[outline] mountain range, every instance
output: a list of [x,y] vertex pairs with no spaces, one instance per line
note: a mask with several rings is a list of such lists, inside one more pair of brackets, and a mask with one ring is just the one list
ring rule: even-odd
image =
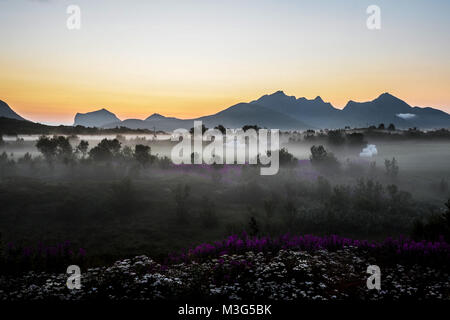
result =
[[256,124],[261,127],[276,128],[283,130],[328,129],[351,127],[364,127],[383,123],[387,126],[392,123],[399,128],[408,128],[415,127],[424,129],[445,128],[450,128],[450,115],[438,109],[430,108],[412,107],[402,100],[388,93],[384,93],[372,101],[364,102],[349,101],[342,110],[334,107],[319,96],[314,99],[298,98],[286,95],[282,90],[271,94],[265,95],[256,100],[246,103],[239,103],[212,115],[191,119],[183,119],[168,117],[155,113],[144,120],[136,119],[129,119],[113,122],[103,122],[102,127],[111,128],[123,126],[135,129],[151,129],[171,131],[177,128],[192,128],[194,120],[201,120],[206,127],[213,127],[221,124],[226,127],[237,128],[247,124]]
[[[192,119],[183,119],[168,117],[155,113],[143,120],[139,119],[129,119],[121,120],[113,113],[105,109],[84,113],[77,113],[74,120],[74,126],[97,127],[107,128],[126,127],[133,129],[145,129],[169,131],[179,128],[190,129],[193,125],[193,121],[200,120],[207,127],[211,128],[220,124],[229,128],[237,128],[247,125],[257,125],[261,127],[274,128],[282,130],[331,129],[349,127],[365,127],[382,123],[386,125],[393,124],[398,128],[405,129],[415,127],[423,129],[450,128],[450,115],[442,110],[426,107],[412,107],[402,100],[388,93],[384,93],[372,101],[362,102],[349,101],[343,109],[337,109],[330,102],[324,102],[320,95],[314,99],[298,98],[286,95],[282,90],[271,94],[265,95],[254,101],[239,103],[214,114]],[[0,100],[0,116],[22,120],[25,120],[18,115],[5,103]]]

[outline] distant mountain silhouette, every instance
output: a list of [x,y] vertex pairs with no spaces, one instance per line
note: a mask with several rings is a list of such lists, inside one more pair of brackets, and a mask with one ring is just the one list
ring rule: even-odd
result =
[[384,93],[372,101],[364,102],[349,101],[343,110],[335,108],[319,96],[312,100],[287,95],[282,91],[278,91],[272,94],[265,95],[249,103],[239,103],[215,114],[193,119],[180,119],[172,117],[165,117],[161,114],[155,113],[144,120],[132,119],[110,123],[103,127],[110,128],[124,126],[134,129],[153,129],[169,131],[179,128],[191,129],[194,120],[201,120],[208,127],[213,127],[221,124],[226,127],[235,128],[241,127],[246,124],[256,124],[261,127],[274,128],[285,130],[327,129],[342,128],[346,126],[355,127],[364,127],[383,123],[387,126],[392,123],[399,128],[406,128],[415,127],[424,129],[443,128],[450,128],[450,115],[438,109],[428,108],[412,107],[402,100],[388,93]]
[[10,108],[8,104],[1,100],[0,101],[0,117],[10,118],[12,119],[21,120],[25,120],[24,118],[20,116]]
[[257,104],[284,114],[302,122],[306,123],[310,126],[318,128],[332,128],[345,126],[345,122],[340,115],[341,110],[335,108],[329,103],[324,102],[320,96],[317,96],[314,100],[309,100],[303,97],[298,99],[294,96],[288,96],[282,91],[278,91],[270,95],[265,95],[257,100],[250,102],[253,104]]
[[178,128],[190,129],[193,125],[193,121],[200,120],[206,126],[210,128],[220,125],[230,128],[239,128],[248,124],[256,124],[261,127],[274,128],[286,130],[294,128],[301,130],[315,128],[304,123],[290,116],[257,104],[249,103],[239,103],[215,114],[198,118],[190,119],[179,119],[171,117],[165,117],[159,114],[153,114],[145,120],[131,119],[109,124],[103,127],[110,128],[124,126],[135,129],[140,128],[163,130],[164,131],[171,131]]
[[[351,126],[361,126],[369,124],[374,124],[383,123],[387,125],[391,123],[400,128],[404,128],[415,127],[427,129],[447,127],[450,127],[450,115],[438,109],[428,108],[412,107],[402,100],[388,93],[383,93],[377,98],[371,101],[358,103],[359,102],[349,101],[342,111],[345,119],[348,119]],[[408,119],[401,115],[409,115]]]
[[116,117],[116,115],[107,110],[103,108],[103,109],[91,112],[85,113],[76,113],[74,121],[74,126],[80,125],[87,127],[101,127],[110,123],[116,122],[120,122],[120,119]]

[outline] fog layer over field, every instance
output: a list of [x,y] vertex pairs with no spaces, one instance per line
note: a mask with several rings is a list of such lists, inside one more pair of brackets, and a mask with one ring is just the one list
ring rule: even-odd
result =
[[[356,138],[349,133],[342,134],[342,140],[330,139],[330,134],[282,133],[280,140],[280,171],[275,176],[260,176],[259,165],[173,165],[168,157],[176,142],[170,141],[170,135],[160,135],[155,139],[152,135],[88,136],[72,136],[58,140],[64,147],[56,150],[54,155],[46,154],[43,148],[35,148],[40,136],[4,137],[0,152],[0,198],[2,205],[0,216],[0,230],[3,241],[33,246],[40,242],[48,244],[69,241],[87,250],[90,264],[99,264],[116,259],[143,253],[158,257],[200,242],[217,240],[232,233],[245,231],[251,234],[275,235],[285,233],[335,234],[363,239],[381,239],[387,236],[435,237],[435,233],[424,235],[416,225],[429,223],[431,218],[441,213],[450,194],[448,186],[450,175],[450,140],[368,135]],[[80,148],[80,141],[88,141],[87,149]]]

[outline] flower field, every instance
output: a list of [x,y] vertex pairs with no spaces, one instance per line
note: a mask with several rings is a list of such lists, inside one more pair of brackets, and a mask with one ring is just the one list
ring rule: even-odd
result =
[[[30,271],[19,276],[0,276],[0,300],[8,300],[183,300],[221,301],[226,300],[314,301],[421,300],[450,300],[450,246],[444,242],[416,242],[406,239],[388,239],[382,242],[373,242],[353,240],[336,236],[319,237],[286,235],[273,238],[255,238],[243,234],[230,236],[222,241],[200,245],[177,254],[171,254],[165,261],[157,262],[146,256],[138,256],[118,261],[110,266],[82,270],[81,289],[68,290],[66,286],[68,275],[64,273]],[[366,281],[369,276],[366,272],[368,265],[378,265],[381,269],[381,290],[367,290]]]

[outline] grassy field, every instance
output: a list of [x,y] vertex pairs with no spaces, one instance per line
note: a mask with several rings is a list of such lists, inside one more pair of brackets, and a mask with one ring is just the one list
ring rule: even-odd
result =
[[[297,165],[281,168],[277,176],[260,176],[258,168],[235,166],[219,169],[190,166],[185,167],[163,166],[158,161],[144,168],[131,160],[119,160],[108,163],[97,163],[82,161],[68,165],[57,163],[51,166],[41,159],[2,167],[0,174],[0,228],[3,244],[10,242],[32,247],[41,242],[50,245],[67,240],[87,250],[90,264],[103,264],[121,258],[144,254],[163,259],[169,253],[203,242],[217,240],[234,233],[244,231],[275,235],[287,232],[319,234],[336,234],[362,239],[373,239],[410,234],[415,220],[423,218],[439,211],[450,195],[448,189],[442,190],[440,183],[450,177],[450,150],[448,142],[400,141],[367,141],[377,147],[379,154],[369,159],[359,157],[360,148],[326,146],[338,157],[340,168],[332,171],[312,166],[309,161],[311,143],[283,143],[299,161]],[[7,143],[6,152],[36,152],[31,141]],[[397,158],[400,171],[396,178],[386,176],[383,160]],[[171,142],[163,141],[146,142],[152,147],[152,153],[167,154]],[[389,192],[388,185],[397,185],[399,192],[393,195]],[[377,167],[370,169],[370,163],[374,161]],[[250,223],[252,216],[256,222],[256,227]]]

